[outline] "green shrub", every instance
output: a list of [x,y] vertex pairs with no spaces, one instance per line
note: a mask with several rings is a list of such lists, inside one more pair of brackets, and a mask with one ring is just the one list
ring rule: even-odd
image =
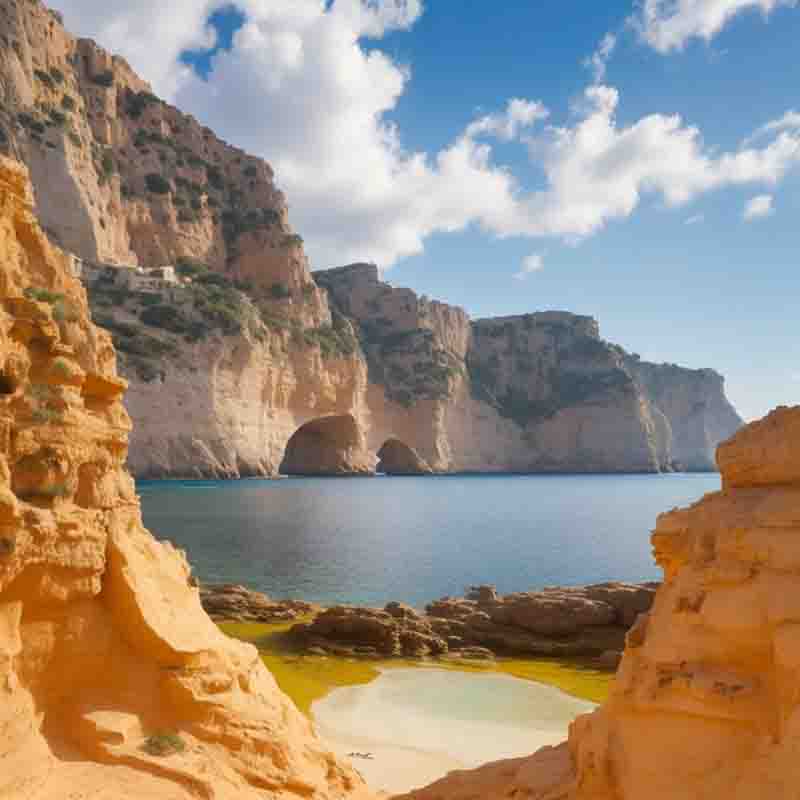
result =
[[177,733],[163,732],[149,736],[142,745],[142,750],[151,756],[162,757],[183,752],[186,747],[185,742]]
[[208,271],[207,265],[193,259],[186,257],[181,257],[177,259],[176,269],[179,274],[185,277],[193,277]]
[[54,79],[49,73],[39,69],[35,69],[34,72],[35,77],[49,89],[54,90],[56,85]]
[[55,359],[52,365],[52,371],[63,378],[68,379],[72,377],[73,371],[69,362],[65,358],[60,358]]
[[305,243],[301,235],[296,234],[292,234],[284,237],[283,242],[284,247],[292,247],[301,246]]
[[64,127],[67,121],[67,117],[66,114],[58,110],[59,109],[51,108],[48,113],[50,119],[53,124],[59,127]]
[[27,130],[33,133],[41,135],[45,133],[46,129],[45,125],[31,114],[27,112],[20,112],[17,116],[19,123]]
[[229,288],[233,286],[231,280],[224,275],[211,271],[207,271],[197,275],[195,279],[196,283],[208,286],[215,286]]
[[282,300],[291,297],[291,292],[287,285],[281,282],[276,282],[271,285],[269,291],[271,297],[276,300]]
[[114,78],[113,73],[110,69],[92,76],[91,78],[94,83],[105,88],[110,88],[114,83]]
[[248,165],[243,171],[244,176],[252,178],[256,177],[258,173],[256,165]]
[[51,304],[64,300],[64,295],[59,293],[52,292],[44,288],[36,287],[27,287],[24,293],[27,298],[40,302]]
[[206,169],[207,177],[210,185],[219,191],[224,190],[224,178],[222,172],[215,166],[206,164]]
[[113,156],[110,150],[106,150],[103,154],[101,161],[102,171],[107,178],[114,174],[116,170]]
[[128,90],[126,94],[125,103],[125,111],[127,115],[133,119],[139,119],[146,108],[152,104],[156,104],[162,102],[153,94],[145,91],[137,93]]
[[74,111],[76,107],[76,102],[71,96],[64,94],[61,99],[61,107],[66,111],[70,112]]
[[56,67],[51,67],[49,71],[50,76],[56,83],[61,84],[64,82],[65,78],[64,74],[61,70]]
[[171,189],[170,183],[161,175],[157,173],[151,173],[145,176],[145,184],[148,191],[154,194],[163,195],[169,194]]
[[146,325],[161,328],[174,333],[183,334],[188,330],[188,321],[178,309],[172,306],[164,304],[157,304],[144,309],[140,315],[140,320]]

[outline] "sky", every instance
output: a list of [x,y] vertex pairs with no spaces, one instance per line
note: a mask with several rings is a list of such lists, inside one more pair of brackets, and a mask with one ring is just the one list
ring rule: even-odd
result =
[[725,375],[728,395],[744,419],[756,419],[778,404],[800,404],[800,336],[796,327],[800,294],[800,58],[800,0],[501,0],[171,0],[50,0],[71,30],[125,56],[158,93],[210,126],[223,138],[269,160],[289,200],[292,224],[303,236],[314,269],[363,260],[378,263],[388,281],[463,307],[475,317],[560,309],[598,317],[602,335],[649,360],[716,369]]

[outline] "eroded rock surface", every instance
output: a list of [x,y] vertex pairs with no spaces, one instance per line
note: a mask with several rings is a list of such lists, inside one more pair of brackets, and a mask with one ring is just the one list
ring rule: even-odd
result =
[[389,475],[423,475],[432,473],[430,466],[419,455],[415,450],[396,438],[391,438],[377,451],[378,464],[375,471]]
[[578,718],[571,726],[568,745],[543,750],[529,758],[489,765],[474,771],[457,773],[408,796],[420,800],[484,800],[523,796],[533,800],[670,800],[677,798],[712,800],[787,800],[797,797],[800,781],[800,548],[800,407],[782,408],[748,427],[718,448],[724,488],[688,508],[660,515],[652,540],[656,559],[665,574],[650,614],[640,616],[627,638],[625,653],[608,701],[595,713]]
[[542,591],[501,596],[490,586],[476,587],[467,598],[444,598],[428,605],[423,614],[403,604],[390,603],[383,610],[346,606],[327,609],[311,622],[295,626],[291,632],[304,648],[343,654],[421,657],[446,654],[467,658],[497,655],[546,656],[603,656],[607,661],[622,651],[626,633],[640,614],[649,610],[655,593],[655,584],[607,583],[584,587],[547,589]]
[[213,620],[220,621],[275,623],[289,622],[320,612],[320,606],[300,600],[274,600],[263,594],[237,584],[223,584],[221,585],[201,585],[200,590],[200,599],[204,609]]
[[61,800],[65,798],[191,800],[364,796],[362,779],[320,745],[309,723],[278,688],[253,647],[226,638],[203,611],[183,553],[157,541],[143,528],[133,482],[124,468],[130,422],[121,402],[126,383],[115,375],[115,354],[108,334],[90,323],[85,293],[69,272],[67,259],[51,247],[33,217],[31,192],[23,167],[0,158],[0,626],[0,797],[18,800]]

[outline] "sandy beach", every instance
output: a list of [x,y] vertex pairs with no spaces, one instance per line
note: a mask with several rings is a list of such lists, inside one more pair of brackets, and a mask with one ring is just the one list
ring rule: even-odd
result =
[[[368,685],[338,689],[313,705],[312,713],[321,735],[336,753],[349,758],[374,790],[397,793],[427,784],[455,769],[470,768],[492,760],[528,755],[543,746],[557,743],[566,737],[568,725],[578,715],[593,710],[594,704],[571,697],[552,687],[495,673],[465,673],[433,668],[388,669]],[[360,758],[353,753],[370,754],[371,758]]]

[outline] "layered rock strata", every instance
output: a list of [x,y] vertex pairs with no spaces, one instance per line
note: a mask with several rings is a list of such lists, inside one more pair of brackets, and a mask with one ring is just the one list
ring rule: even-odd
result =
[[622,651],[626,633],[639,615],[649,609],[655,594],[655,584],[606,583],[583,587],[546,589],[542,591],[499,596],[492,587],[479,587],[467,598],[444,598],[428,605],[423,614],[401,603],[390,603],[382,610],[348,606],[340,606],[325,610],[310,623],[301,623],[292,628],[292,636],[304,649],[346,655],[419,657],[448,655],[464,657],[503,655],[572,657],[577,656],[603,656],[606,663]]
[[665,574],[650,614],[640,616],[628,635],[625,653],[608,701],[595,713],[578,718],[571,727],[568,744],[543,750],[531,757],[489,765],[476,771],[456,773],[410,796],[418,800],[477,800],[523,796],[535,800],[672,800],[676,798],[788,800],[797,796],[800,779],[799,749],[800,569],[800,407],[780,408],[719,446],[718,455],[724,487],[692,506],[660,515],[652,540],[656,559]]
[[121,402],[126,383],[115,374],[115,354],[108,334],[90,323],[85,292],[69,272],[69,260],[51,246],[33,218],[31,193],[23,168],[0,158],[0,797],[19,800],[77,797],[120,800],[149,797],[162,800],[365,797],[362,779],[322,747],[309,723],[279,689],[253,647],[227,639],[203,611],[183,552],[158,542],[143,528],[133,482],[124,468],[130,422]]

